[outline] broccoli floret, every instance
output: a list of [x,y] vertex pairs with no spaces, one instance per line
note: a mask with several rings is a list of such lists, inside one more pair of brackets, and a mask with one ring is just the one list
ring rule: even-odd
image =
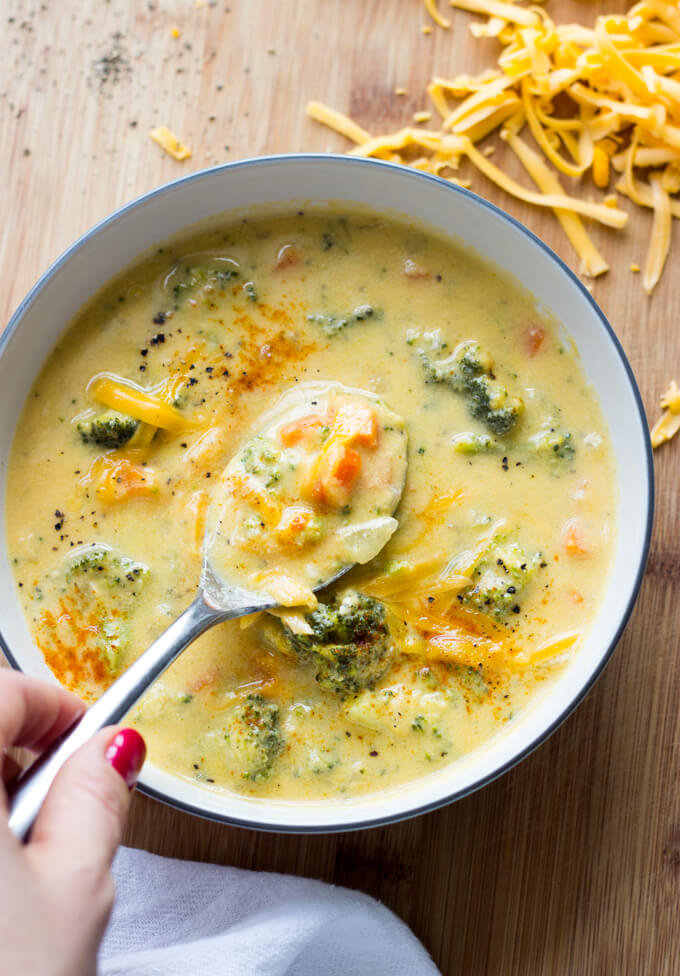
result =
[[77,423],[77,429],[84,444],[93,444],[109,448],[117,448],[128,442],[137,430],[140,422],[132,417],[114,410],[109,410]]
[[557,458],[561,460],[569,460],[573,459],[575,452],[571,433],[561,430],[557,427],[548,424],[528,439],[531,448],[536,455],[548,458]]
[[460,344],[454,352],[452,357],[456,360],[458,381],[464,390],[473,379],[486,375],[490,376],[493,371],[493,361],[490,355],[474,340],[469,340]]
[[511,431],[515,425],[523,407],[521,399],[511,396],[507,389],[493,379],[486,375],[472,378],[467,385],[470,410],[472,416],[484,422],[494,434],[501,436]]
[[455,436],[452,441],[453,447],[456,452],[468,455],[491,452],[497,448],[498,444],[493,438],[486,434],[476,434],[472,432],[462,432]]
[[281,469],[282,453],[274,442],[258,434],[250,440],[241,453],[241,462],[246,472],[264,479],[265,487],[272,490],[281,480]]
[[459,665],[455,665],[452,670],[457,680],[463,691],[465,697],[477,703],[480,703],[488,696],[489,688],[480,669],[469,666]]
[[240,704],[231,710],[224,736],[233,759],[241,771],[242,778],[254,781],[261,780],[267,777],[275,760],[284,747],[284,740],[279,727],[279,707],[275,703],[265,700],[261,695],[251,694]]
[[67,581],[90,576],[112,587],[128,588],[147,575],[149,571],[146,566],[127,557],[118,556],[105,546],[93,546],[76,554],[71,559],[66,574]]
[[381,309],[377,309],[373,306],[369,304],[358,305],[353,311],[343,316],[338,316],[322,313],[314,313],[308,315],[308,321],[320,325],[322,329],[327,336],[332,337],[346,327],[357,322],[372,318],[380,319],[383,313]]
[[384,605],[373,598],[354,592],[350,592],[328,604],[321,604],[304,618],[312,630],[312,634],[295,634],[284,624],[274,638],[276,647],[285,653],[294,653],[301,662],[311,664],[316,670],[316,680],[322,688],[335,692],[343,698],[373,685],[391,665],[393,650]]
[[73,645],[79,657],[93,652],[106,666],[109,673],[115,674],[130,637],[130,620],[141,588],[149,574],[148,566],[126,557],[119,556],[105,546],[97,545],[75,554],[69,561],[59,587],[59,603],[64,632],[59,635],[63,645]]
[[473,340],[467,340],[459,345],[449,357],[439,360],[432,360],[428,352],[422,349],[418,352],[429,383],[447,383],[454,391],[466,395],[471,415],[484,422],[491,432],[499,436],[509,433],[514,427],[523,409],[523,401],[518,397],[512,396],[506,388],[496,380],[493,370],[493,359]]
[[461,604],[489,615],[502,622],[511,614],[520,612],[518,598],[543,562],[541,554],[537,553],[531,556],[518,543],[505,541],[490,546],[477,563],[472,574],[472,584],[461,591],[457,598]]
[[[493,361],[475,340],[468,340],[459,344],[449,356],[443,359],[433,360],[429,352],[423,349],[418,350],[428,383],[445,383],[458,392],[465,392],[470,381],[477,377],[492,374]],[[425,338],[429,337],[432,350],[446,348],[438,337],[438,333],[426,333]]]

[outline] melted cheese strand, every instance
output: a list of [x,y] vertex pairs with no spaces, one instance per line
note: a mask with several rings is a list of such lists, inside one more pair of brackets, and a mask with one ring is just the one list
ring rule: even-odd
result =
[[94,377],[88,385],[88,392],[95,400],[112,409],[117,410],[154,427],[159,427],[175,434],[187,430],[190,426],[186,418],[173,406],[162,399],[125,382],[110,374],[102,373]]

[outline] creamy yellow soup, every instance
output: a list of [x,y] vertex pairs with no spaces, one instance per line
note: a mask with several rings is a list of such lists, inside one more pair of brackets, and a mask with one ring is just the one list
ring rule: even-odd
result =
[[[17,587],[34,638],[58,679],[91,701],[190,603],[198,587],[205,533],[237,547],[215,558],[225,572],[239,571],[287,606],[219,626],[199,639],[150,690],[132,714],[155,764],[207,788],[280,799],[335,799],[386,789],[454,761],[503,731],[581,645],[603,597],[615,541],[615,473],[608,429],[570,341],[518,284],[465,248],[418,228],[366,211],[307,213],[243,221],[165,245],[110,284],[84,309],[55,348],[26,403],[17,431],[8,473],[7,527]],[[345,536],[354,523],[382,525],[381,551],[366,563]],[[333,585],[310,596],[319,566],[342,551],[346,560],[362,562]],[[341,416],[354,396],[374,412],[352,420],[351,434]],[[281,404],[302,403],[289,426],[275,419]],[[280,587],[281,579],[307,582],[303,594]],[[394,512],[394,491],[406,469],[403,495]]]

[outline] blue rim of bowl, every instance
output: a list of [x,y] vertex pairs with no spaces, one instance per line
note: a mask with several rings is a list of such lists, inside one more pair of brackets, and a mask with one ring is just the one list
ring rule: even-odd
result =
[[[506,222],[529,239],[552,259],[587,301],[609,338],[624,367],[637,406],[645,447],[647,486],[647,510],[644,539],[637,571],[628,602],[617,629],[598,666],[578,693],[550,725],[519,753],[497,769],[466,787],[433,801],[401,812],[354,823],[297,826],[264,824],[207,811],[141,783],[137,787],[143,794],[183,812],[208,820],[247,829],[292,834],[314,834],[344,832],[381,827],[437,810],[469,795],[499,778],[523,760],[550,737],[586,697],[610,660],[632,613],[644,574],[649,553],[654,512],[654,475],[651,441],[647,433],[646,415],[635,376],[619,340],[607,318],[579,278],[551,248],[518,220],[481,196],[439,177],[385,161],[334,154],[311,154],[299,153],[256,157],[224,164],[189,174],[148,192],[121,207],[89,229],[55,260],[33,286],[14,312],[0,338],[0,357],[11,337],[19,326],[25,312],[60,269],[85,245],[128,212],[155,198],[171,192],[181,185],[206,178],[213,173],[247,167],[263,167],[297,161],[322,164],[329,161],[349,166],[372,166],[396,172],[415,181],[428,181],[466,198],[489,211],[499,220]],[[0,631],[0,646],[13,669],[21,669]]]

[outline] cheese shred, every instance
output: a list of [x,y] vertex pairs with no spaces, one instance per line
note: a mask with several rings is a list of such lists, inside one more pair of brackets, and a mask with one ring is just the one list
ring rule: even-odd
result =
[[[670,250],[672,219],[680,215],[680,7],[666,0],[641,0],[623,15],[600,15],[591,29],[578,24],[555,24],[541,7],[516,0],[449,0],[450,6],[486,17],[486,21],[469,24],[474,37],[496,37],[502,48],[495,66],[475,76],[434,77],[426,88],[440,127],[425,130],[407,127],[391,133],[372,134],[346,116],[318,102],[309,102],[307,114],[356,143],[351,153],[406,164],[463,185],[468,183],[458,172],[465,161],[508,194],[532,205],[552,209],[580,260],[582,274],[593,277],[608,271],[608,265],[589,236],[582,219],[622,230],[629,217],[610,188],[613,173],[621,175],[614,189],[639,207],[652,210],[652,230],[642,281],[648,295],[658,284]],[[518,159],[536,189],[527,188],[488,159],[494,145],[476,146],[492,134],[499,135]],[[451,26],[438,10],[437,0],[423,0],[427,12],[441,28]],[[566,193],[557,174],[582,181],[580,189]],[[538,153],[521,135],[526,126]],[[591,180],[593,194],[584,189],[583,180]],[[427,121],[423,111],[414,120]]]
[[424,5],[428,13],[434,22],[443,29],[448,29],[452,23],[440,13],[437,7],[437,0],[424,0]]
[[130,416],[153,428],[160,428],[176,434],[191,429],[188,421],[178,410],[161,395],[152,395],[133,384],[121,380],[111,374],[101,373],[94,376],[88,385],[88,393],[96,401],[113,410],[117,410]]
[[192,153],[188,146],[182,143],[180,140],[171,130],[164,126],[160,126],[149,131],[149,137],[155,142],[167,153],[177,160],[182,161],[191,157]]
[[664,412],[651,430],[651,441],[654,449],[673,438],[680,428],[680,389],[673,379],[659,402]]

